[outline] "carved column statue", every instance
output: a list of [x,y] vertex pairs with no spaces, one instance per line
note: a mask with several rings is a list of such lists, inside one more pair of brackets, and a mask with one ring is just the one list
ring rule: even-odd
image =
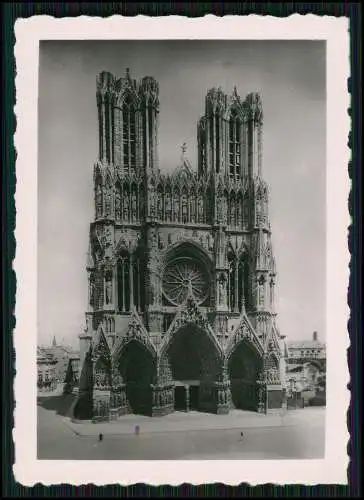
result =
[[109,306],[112,305],[113,301],[113,279],[112,272],[108,270],[105,274],[105,305]]

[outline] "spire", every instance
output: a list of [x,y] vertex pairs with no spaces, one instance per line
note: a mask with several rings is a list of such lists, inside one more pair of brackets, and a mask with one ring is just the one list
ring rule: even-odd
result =
[[57,346],[56,338],[54,334],[52,344],[53,347]]
[[187,146],[186,142],[184,142],[181,147],[181,164],[184,164],[186,160],[186,156]]

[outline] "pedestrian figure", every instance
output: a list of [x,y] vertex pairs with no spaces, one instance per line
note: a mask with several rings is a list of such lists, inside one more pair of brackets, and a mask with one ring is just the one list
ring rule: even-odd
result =
[[244,438],[244,434],[242,430],[240,434],[242,438],[243,436]]
[[103,439],[103,435],[101,432],[99,435],[99,441],[102,441]]
[[136,425],[135,428],[135,435],[137,435],[138,437],[140,430],[140,429],[139,425]]

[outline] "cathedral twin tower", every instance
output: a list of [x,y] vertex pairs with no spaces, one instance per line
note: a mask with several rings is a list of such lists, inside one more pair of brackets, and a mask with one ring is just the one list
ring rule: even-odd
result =
[[80,336],[82,369],[75,413],[79,418],[110,419],[129,412],[162,415],[178,410],[195,410],[226,413],[233,407],[265,412],[282,404],[282,386],[280,374],[280,336],[276,326],[274,300],[276,274],[268,212],[268,188],[262,177],[262,132],[263,114],[260,96],[253,92],[241,101],[235,88],[231,96],[225,95],[221,89],[212,89],[206,94],[204,115],[197,123],[198,167],[195,171],[183,154],[180,164],[172,174],[161,174],[158,164],[159,86],[153,77],[146,77],[136,82],[127,70],[125,77],[118,79],[105,71],[97,77],[97,100],[99,135],[99,157],[94,167],[95,214],[91,225],[87,267],[89,292],[85,332]]

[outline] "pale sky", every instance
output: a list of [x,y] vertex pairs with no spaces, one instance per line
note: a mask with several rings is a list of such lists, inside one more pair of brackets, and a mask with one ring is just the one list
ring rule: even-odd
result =
[[311,338],[314,330],[318,331],[319,338],[325,339],[326,262],[325,253],[325,171],[326,111],[325,44],[317,41],[48,41],[40,44],[39,98],[38,243],[38,332],[40,343],[49,343],[52,337],[78,347],[78,335],[84,330],[87,299],[87,281],[86,264],[89,224],[93,216],[93,166],[98,154],[98,132],[96,98],[96,76],[101,70],[109,71],[119,78],[129,66],[132,77],[155,76],[160,86],[159,158],[161,171],[173,170],[178,165],[183,141],[187,143],[187,156],[195,169],[197,157],[196,124],[204,109],[204,98],[209,88],[220,86],[229,94],[235,85],[242,98],[249,92],[261,92],[264,113],[263,145],[263,176],[270,186],[270,214],[273,246],[277,267],[277,323],[281,332],[290,340]]

